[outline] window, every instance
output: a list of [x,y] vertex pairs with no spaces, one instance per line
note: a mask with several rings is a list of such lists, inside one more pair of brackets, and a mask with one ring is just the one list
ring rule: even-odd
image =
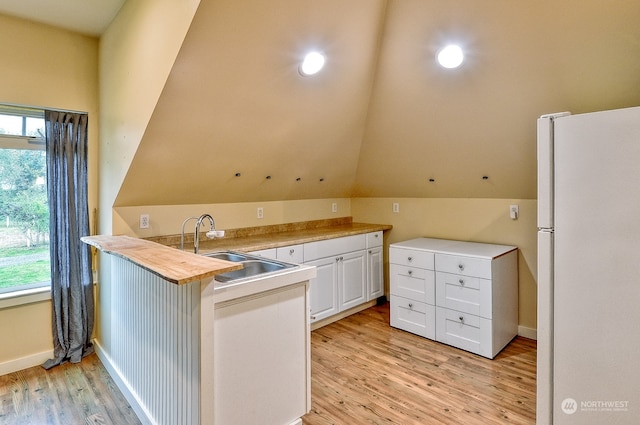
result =
[[32,108],[0,105],[0,295],[23,290],[50,286],[49,227],[49,213],[47,200],[45,135],[44,111]]

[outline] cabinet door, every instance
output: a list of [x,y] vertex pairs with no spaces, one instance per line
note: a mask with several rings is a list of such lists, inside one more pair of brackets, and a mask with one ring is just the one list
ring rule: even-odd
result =
[[368,300],[372,300],[384,295],[383,274],[383,252],[382,247],[376,247],[368,250],[367,264],[368,268],[367,282],[368,294]]
[[363,303],[367,301],[366,280],[366,251],[363,250],[341,255],[338,262],[338,280],[340,299],[340,311],[348,309]]
[[316,277],[310,280],[310,290],[309,294],[311,310],[311,315],[310,319],[311,323],[338,313],[338,293],[337,274],[338,263],[335,256],[321,259],[304,263],[316,267]]

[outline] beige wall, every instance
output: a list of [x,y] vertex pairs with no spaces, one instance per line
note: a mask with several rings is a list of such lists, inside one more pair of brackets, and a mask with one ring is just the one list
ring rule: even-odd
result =
[[[0,69],[0,103],[5,103],[88,112],[89,116],[89,205],[91,210],[97,206],[98,144],[98,40],[93,38],[18,19],[0,15],[0,55],[2,62]],[[0,370],[5,364],[26,359],[27,363],[39,363],[49,356],[53,347],[51,329],[51,301],[0,309],[0,338],[3,342],[0,346]]]
[[[126,2],[101,39],[99,51],[100,63],[100,112],[101,116],[100,139],[100,187],[99,234],[119,233],[113,230],[113,222],[117,220],[112,213],[112,207],[151,116],[199,2],[199,0],[141,0]],[[111,304],[109,295],[110,273],[109,263],[100,258],[97,319],[96,324],[96,335],[107,350],[110,343],[109,317]],[[148,171],[156,173],[156,169]]]
[[[392,224],[393,228],[385,240],[386,244],[419,237],[429,237],[482,242],[517,246],[519,250],[519,324],[529,336],[535,335],[536,324],[537,292],[536,276],[537,260],[537,237],[536,233],[537,201],[528,199],[410,198],[352,198],[351,203],[354,220],[364,222]],[[512,203],[519,205],[520,215],[517,220],[510,220],[509,215],[509,207]],[[400,213],[392,213],[393,202],[399,202]]]
[[[100,139],[100,233],[111,233],[111,208],[138,147],[192,19],[200,0],[173,1],[169,0],[142,0],[125,2],[123,7],[100,40],[100,112],[101,116]],[[157,169],[147,171],[155,174]]]

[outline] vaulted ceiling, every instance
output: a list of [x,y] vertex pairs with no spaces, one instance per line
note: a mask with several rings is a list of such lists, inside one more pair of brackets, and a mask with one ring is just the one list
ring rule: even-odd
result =
[[[621,0],[612,4],[598,0],[515,2],[511,0],[471,1],[405,0],[332,0],[312,1],[280,0],[265,1],[202,0],[116,199],[115,206],[233,202],[363,196],[408,197],[536,198],[535,120],[540,114],[570,109],[573,113],[640,105],[640,3],[634,0]],[[460,69],[446,70],[435,65],[435,52],[450,40],[460,43],[468,55]],[[297,69],[301,57],[312,48],[323,50],[328,59],[324,70],[315,76],[301,77]]]

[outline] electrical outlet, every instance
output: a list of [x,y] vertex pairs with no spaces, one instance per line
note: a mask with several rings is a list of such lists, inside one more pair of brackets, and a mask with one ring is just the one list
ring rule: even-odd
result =
[[509,209],[510,213],[510,218],[513,220],[517,220],[519,216],[519,205],[510,205]]
[[150,225],[150,219],[149,214],[141,214],[139,217],[139,228],[142,229],[148,229]]
[[259,219],[263,219],[264,217],[264,212],[262,207],[258,207],[257,210],[257,218]]
[[335,213],[339,210],[338,209],[337,203],[332,203],[332,212]]
[[397,203],[393,203],[392,206],[393,213],[399,213],[399,203],[395,202]]

